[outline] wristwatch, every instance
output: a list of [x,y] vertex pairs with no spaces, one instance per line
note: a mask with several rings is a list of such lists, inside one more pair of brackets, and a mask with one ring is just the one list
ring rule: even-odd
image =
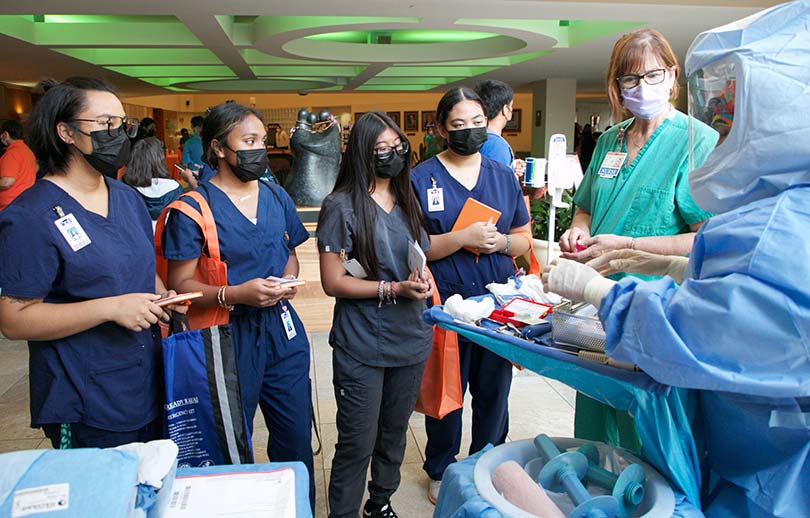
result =
[[506,243],[505,247],[501,253],[508,254],[509,251],[511,246],[511,236],[508,234],[504,234],[506,239]]

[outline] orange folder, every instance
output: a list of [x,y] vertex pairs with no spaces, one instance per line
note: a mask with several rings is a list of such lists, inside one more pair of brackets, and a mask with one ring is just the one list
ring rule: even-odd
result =
[[[476,222],[486,222],[491,220],[494,225],[502,213],[471,197],[466,201],[451,230],[454,231],[461,230]],[[466,247],[464,248],[478,256],[479,252],[473,248]]]

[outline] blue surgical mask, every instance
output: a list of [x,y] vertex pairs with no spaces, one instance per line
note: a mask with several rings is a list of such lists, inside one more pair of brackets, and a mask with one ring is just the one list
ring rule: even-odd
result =
[[669,81],[665,81],[655,85],[650,85],[642,81],[634,88],[621,90],[623,105],[636,117],[642,119],[651,119],[669,107],[670,88]]

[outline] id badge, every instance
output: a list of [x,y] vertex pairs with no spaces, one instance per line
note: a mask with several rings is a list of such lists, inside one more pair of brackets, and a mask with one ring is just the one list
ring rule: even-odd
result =
[[603,178],[611,179],[617,176],[622,168],[627,157],[627,153],[621,152],[608,152],[605,157],[598,171],[598,175]]
[[297,332],[295,328],[293,320],[290,312],[286,305],[282,305],[282,310],[281,317],[287,338],[290,340],[297,336]]
[[434,187],[427,190],[428,210],[430,212],[437,212],[444,211],[443,188]]
[[75,217],[70,213],[55,221],[54,223],[66,241],[71,247],[74,252],[78,251],[91,243],[91,240]]
[[345,260],[343,262],[343,266],[346,271],[355,278],[362,279],[366,278],[368,276],[367,273],[362,266],[356,259],[352,258],[353,259]]

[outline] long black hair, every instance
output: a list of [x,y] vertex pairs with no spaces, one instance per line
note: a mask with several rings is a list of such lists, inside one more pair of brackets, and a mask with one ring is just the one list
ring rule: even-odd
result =
[[64,174],[72,155],[78,153],[73,146],[63,141],[58,135],[57,125],[63,122],[75,128],[75,119],[86,106],[86,91],[103,91],[115,94],[114,90],[98,79],[86,77],[71,77],[60,83],[53,81],[42,81],[39,86],[46,92],[33,107],[28,123],[26,142],[36,157],[39,167],[38,178],[48,173],[57,174]]
[[[396,132],[402,142],[407,143],[407,138],[395,122],[384,113],[379,111],[371,111],[363,115],[353,126],[346,149],[343,155],[339,172],[333,192],[346,192],[351,197],[358,227],[356,231],[354,245],[354,256],[367,272],[374,278],[380,277],[376,256],[375,237],[376,210],[375,203],[370,194],[375,187],[374,147],[380,135],[389,128]],[[396,204],[403,210],[412,239],[419,241],[422,224],[422,213],[417,199],[412,189],[410,181],[410,151],[406,157],[404,168],[400,174],[391,180],[389,185],[394,195]]]

